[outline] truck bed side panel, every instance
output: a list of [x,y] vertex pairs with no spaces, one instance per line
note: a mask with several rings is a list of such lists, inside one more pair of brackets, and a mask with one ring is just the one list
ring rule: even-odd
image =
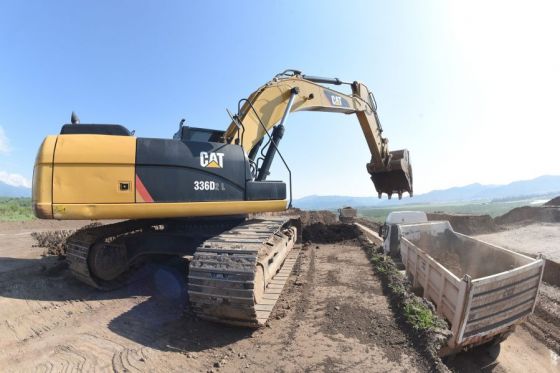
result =
[[423,291],[423,297],[433,302],[438,313],[448,320],[451,324],[452,331],[455,335],[459,335],[467,289],[467,283],[460,280],[444,267],[405,238],[402,238],[400,243],[401,253],[401,257],[409,276],[412,279],[414,288],[422,287]]

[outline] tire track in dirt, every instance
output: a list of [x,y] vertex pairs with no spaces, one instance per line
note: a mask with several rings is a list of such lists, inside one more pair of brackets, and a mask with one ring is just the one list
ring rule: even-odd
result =
[[[291,293],[291,291],[301,292],[301,301],[296,304],[296,315],[292,323],[292,326],[286,338],[286,342],[293,340],[298,326],[305,319],[305,314],[310,307],[311,297],[313,290],[315,271],[315,251],[306,249],[304,253],[301,253],[296,264],[292,277],[295,273],[296,279],[291,282],[292,286],[288,286],[285,293]],[[284,297],[280,306],[276,308],[272,317],[279,318],[280,309],[285,309],[285,297]],[[301,276],[303,272],[306,276]],[[302,281],[301,277],[305,278]],[[286,315],[283,311],[282,314]]]
[[[13,341],[29,341],[38,338],[54,329],[72,322],[77,316],[94,312],[102,308],[106,309],[118,306],[116,300],[95,300],[96,294],[88,289],[84,289],[66,274],[56,277],[42,277],[43,271],[39,270],[29,271],[21,273],[4,273],[0,275],[0,318],[4,320],[4,330],[9,329],[13,338],[3,338],[0,342],[0,346]],[[31,284],[29,278],[33,278]],[[90,298],[90,301],[83,298]]]
[[119,355],[127,356],[127,350],[125,344],[106,338],[99,334],[99,327],[109,322],[112,317],[122,314],[123,310],[146,300],[147,296],[137,296],[125,300],[117,298],[127,296],[126,291],[110,295],[92,290],[75,281],[63,267],[56,268],[58,263],[47,263],[43,265],[27,266],[21,270],[0,272],[0,318],[5,320],[0,326],[0,351],[0,365],[6,371],[38,371],[43,372],[113,370],[110,363],[122,360],[122,371],[130,370],[134,365],[131,358],[119,359]]
[[[375,277],[365,254],[356,242],[349,241],[341,244],[309,245],[300,256],[300,260],[278,309],[273,315],[286,315],[279,320],[271,320],[271,328],[275,330],[288,329],[283,339],[291,348],[282,352],[284,361],[312,360],[307,363],[307,369],[314,371],[428,371],[427,365],[424,360],[408,342],[406,335],[400,330],[393,317],[381,289],[380,281]],[[307,350],[304,346],[315,346],[313,355],[307,356],[297,349]],[[286,305],[296,304],[286,312]],[[297,366],[303,370],[306,366]]]

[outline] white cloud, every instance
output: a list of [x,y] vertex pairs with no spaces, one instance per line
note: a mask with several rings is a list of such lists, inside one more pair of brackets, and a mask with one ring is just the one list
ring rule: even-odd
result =
[[3,171],[0,171],[0,182],[2,182],[11,186],[18,187],[32,188],[31,187],[31,181],[29,180],[25,177],[19,174],[14,174]]
[[6,135],[2,126],[0,126],[0,154],[7,154],[11,151],[11,147],[9,141],[9,140]]

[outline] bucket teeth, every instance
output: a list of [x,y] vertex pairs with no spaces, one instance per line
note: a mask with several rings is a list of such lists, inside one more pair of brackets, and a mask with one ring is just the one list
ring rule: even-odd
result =
[[401,200],[403,193],[407,192],[411,196],[413,195],[412,168],[409,159],[409,154],[408,150],[404,149],[390,152],[388,159],[383,167],[376,167],[373,162],[368,164],[367,168],[380,199],[383,193],[387,194],[389,199],[395,192]]

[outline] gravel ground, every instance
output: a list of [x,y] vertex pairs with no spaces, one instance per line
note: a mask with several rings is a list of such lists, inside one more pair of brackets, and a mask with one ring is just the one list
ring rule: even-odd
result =
[[512,227],[508,230],[496,233],[480,235],[476,238],[522,253],[535,254],[542,253],[549,259],[560,263],[560,223],[535,223],[531,225]]

